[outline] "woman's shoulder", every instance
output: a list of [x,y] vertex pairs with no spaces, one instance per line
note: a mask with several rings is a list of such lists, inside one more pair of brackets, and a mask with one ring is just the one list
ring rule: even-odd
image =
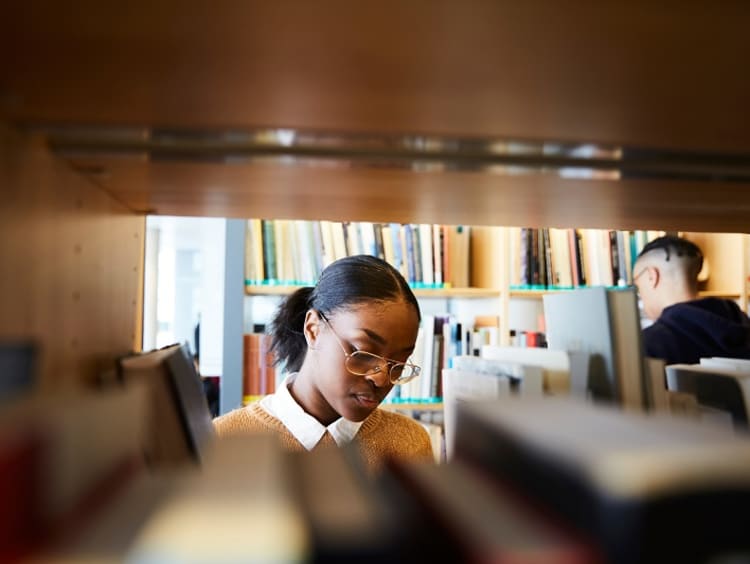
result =
[[274,418],[263,409],[259,402],[255,402],[244,407],[235,409],[225,414],[218,417],[213,420],[214,428],[219,436],[242,433],[253,432],[268,427]]
[[402,414],[382,408],[377,408],[366,421],[364,425],[380,428],[381,427],[386,427],[390,430],[411,435],[429,437],[428,433],[421,424],[412,418]]

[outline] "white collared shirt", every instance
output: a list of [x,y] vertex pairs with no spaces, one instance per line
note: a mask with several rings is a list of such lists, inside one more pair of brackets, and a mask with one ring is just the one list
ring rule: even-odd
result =
[[341,417],[327,427],[323,425],[315,418],[303,410],[290,393],[288,387],[298,373],[291,373],[280,383],[275,393],[264,397],[260,402],[261,407],[272,416],[280,420],[291,433],[308,451],[314,449],[327,430],[335,441],[337,445],[341,446],[351,441],[357,433],[362,423],[349,421]]

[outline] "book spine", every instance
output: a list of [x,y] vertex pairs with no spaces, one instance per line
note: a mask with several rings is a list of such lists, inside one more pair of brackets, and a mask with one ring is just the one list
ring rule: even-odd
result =
[[380,260],[386,260],[383,233],[383,223],[376,223],[373,225],[375,249],[374,253]]
[[612,286],[618,286],[620,283],[620,251],[617,242],[617,231],[609,230],[607,234],[609,238],[609,258],[612,269]]
[[263,228],[263,253],[264,261],[265,283],[278,283],[277,275],[276,262],[275,233],[274,220],[262,220]]

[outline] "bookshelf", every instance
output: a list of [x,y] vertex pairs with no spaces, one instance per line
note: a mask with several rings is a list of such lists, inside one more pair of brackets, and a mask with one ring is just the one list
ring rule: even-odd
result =
[[[514,335],[524,343],[528,332],[544,332],[542,299],[546,294],[570,291],[568,287],[530,288],[519,289],[508,284],[512,275],[520,279],[523,261],[530,261],[529,251],[524,250],[524,229],[508,227],[463,226],[471,235],[467,259],[471,266],[470,287],[434,289],[416,288],[415,292],[422,305],[423,314],[453,315],[458,311],[464,314],[455,317],[464,325],[472,323],[473,317],[465,314],[498,316],[498,344],[508,345],[517,340]],[[550,265],[545,266],[543,257],[538,269],[547,270],[545,276],[571,280],[576,260],[567,254],[573,237],[583,231],[588,241],[580,245],[582,269],[587,270],[586,277],[594,280],[594,286],[602,285],[603,272],[607,271],[610,279],[620,279],[620,285],[631,282],[634,257],[646,242],[662,234],[656,231],[651,233],[601,230],[557,230],[558,239],[546,234],[542,243],[542,231],[552,233],[552,229],[538,229],[539,244],[547,248],[538,251],[538,256],[545,256]],[[747,236],[743,234],[703,233],[682,233],[704,248],[709,271],[701,295],[733,299],[744,309],[747,303],[741,288],[746,275],[744,253]],[[246,263],[288,260],[300,272],[310,271],[314,267],[299,265],[303,261],[324,263],[325,245],[321,236],[307,235],[310,244],[295,240],[285,250],[272,246],[276,258],[251,257],[251,250],[257,253],[266,246],[266,240],[249,242],[246,251]],[[246,298],[273,297],[273,310],[282,297],[300,287],[272,283],[259,284],[245,283]],[[303,229],[321,229],[317,222],[288,222],[291,234]],[[613,274],[617,253],[625,257],[619,267],[621,274]],[[372,236],[371,246],[358,252],[380,253]],[[421,255],[416,242],[411,260],[420,260]],[[415,357],[414,361],[423,366],[429,366],[428,360]],[[299,257],[295,254],[298,248],[304,248],[308,254]],[[560,248],[553,247],[554,242],[565,247],[566,253],[560,256]],[[463,305],[472,301],[478,303],[479,309]],[[528,243],[536,249],[537,239],[528,238]],[[440,303],[437,310],[430,305],[434,300]],[[618,240],[619,250],[609,249]],[[359,229],[352,224],[343,228]],[[267,305],[263,308],[267,313],[272,309]],[[253,229],[248,221],[248,234]]]

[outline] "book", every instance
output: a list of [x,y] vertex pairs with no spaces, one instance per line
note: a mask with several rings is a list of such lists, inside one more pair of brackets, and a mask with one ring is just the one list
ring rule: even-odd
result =
[[335,221],[330,223],[332,236],[333,250],[333,260],[337,260],[348,256],[347,253],[346,230],[343,222]]
[[5,407],[0,414],[0,491],[3,501],[0,511],[0,559],[10,561],[37,552],[43,547],[57,548],[100,519],[102,509],[118,496],[139,473],[146,472],[143,451],[147,398],[145,385],[134,385],[125,390],[120,387],[102,389],[96,392],[70,391],[60,394],[36,394]]
[[649,357],[644,357],[644,368],[646,385],[644,389],[647,395],[647,404],[650,411],[670,413],[669,399],[666,384],[665,361],[661,359]]
[[276,229],[274,220],[261,220],[263,240],[262,251],[263,249],[263,270],[266,282],[274,283],[278,283],[278,273],[276,257]]
[[261,335],[257,333],[243,334],[243,396],[245,403],[251,399],[255,399],[261,395],[260,350],[260,339]]
[[611,406],[563,398],[512,398],[459,404],[456,432],[456,458],[481,466],[490,474],[509,483],[575,529],[601,551],[607,562],[706,562],[729,551],[744,555],[750,554],[750,541],[742,515],[750,502],[750,440],[719,427],[705,425],[693,420],[655,414],[646,415],[624,411]]
[[463,371],[508,380],[510,392],[527,396],[538,396],[544,393],[544,370],[537,365],[478,357],[470,355],[461,355],[453,358],[453,367]]
[[644,353],[637,294],[633,288],[625,290],[611,290],[607,291],[608,304],[614,351],[614,365],[618,388],[618,394],[620,403],[625,409],[642,410],[647,407],[647,390],[644,368]]
[[434,287],[435,281],[435,274],[433,228],[432,224],[418,224],[417,226],[419,233],[419,247],[417,260],[420,262],[421,281],[425,287]]
[[510,380],[496,374],[490,374],[458,368],[447,368],[442,371],[443,383],[443,412],[446,447],[446,460],[452,460],[455,447],[455,435],[457,407],[460,402],[481,399],[486,400],[510,394]]
[[125,561],[137,563],[162,562],[305,562],[312,551],[309,529],[303,512],[293,495],[291,472],[287,457],[276,437],[267,433],[249,436],[223,437],[213,443],[207,452],[200,472],[185,473],[172,494],[152,515],[141,529],[125,555]]
[[571,253],[570,230],[566,229],[558,229],[550,228],[549,233],[551,250],[551,254],[554,276],[553,284],[558,287],[565,288],[569,288],[575,286],[573,273],[574,261],[575,257]]
[[320,273],[318,269],[318,252],[319,246],[316,242],[315,232],[317,228],[312,221],[300,220],[291,222],[291,233],[293,238],[294,268],[295,273],[294,277],[295,283],[302,285],[314,285],[318,278]]
[[118,363],[119,377],[126,386],[139,382],[145,383],[149,389],[148,439],[146,447],[146,457],[150,464],[155,466],[184,464],[190,462],[200,462],[203,453],[215,436],[212,421],[200,378],[195,368],[187,345],[174,344],[158,350],[122,357]]
[[436,224],[432,226],[433,232],[432,236],[433,246],[433,255],[434,277],[435,286],[439,288],[443,286],[444,278],[444,235],[445,227],[441,225]]
[[387,499],[376,489],[373,477],[367,474],[358,448],[353,442],[342,447],[321,448],[310,451],[289,453],[285,463],[288,468],[295,504],[300,507],[309,533],[311,552],[309,562],[383,562],[398,561],[400,548],[398,540],[399,532],[392,514],[396,508],[389,507]]
[[435,373],[435,341],[437,319],[435,315],[429,314],[423,316],[420,330],[422,341],[422,347],[420,347],[422,358],[417,360],[417,364],[421,366],[422,370],[419,379],[419,397],[424,398],[429,398],[433,388],[433,377]]
[[322,247],[322,267],[325,268],[337,258],[334,240],[334,229],[331,221],[321,220],[320,224]]
[[0,499],[4,500],[0,506],[0,561],[7,562],[19,561],[32,551],[42,528],[43,522],[38,499],[41,486],[38,480],[39,469],[42,456],[43,437],[27,425],[19,429],[10,427],[5,420],[0,420],[0,448]]
[[706,409],[699,410],[698,417],[720,419],[720,413],[725,414],[725,420],[739,429],[747,430],[749,426],[750,400],[750,369],[736,369],[737,364],[723,360],[701,360],[701,364],[674,364],[665,366],[667,386],[670,391],[691,394],[699,405]]
[[447,538],[451,547],[444,555],[450,555],[449,561],[485,563],[498,562],[568,564],[596,562],[602,561],[594,547],[586,544],[580,537],[567,530],[524,499],[522,495],[463,461],[455,461],[444,465],[414,462],[394,462],[390,467],[420,505],[433,537]]
[[263,228],[261,220],[257,219],[248,219],[247,224],[245,242],[245,284],[260,284],[265,280],[266,276],[263,265]]
[[270,335],[263,333],[259,339],[259,356],[258,360],[260,367],[260,395],[266,395],[274,393],[276,389],[276,384],[277,372],[275,364],[275,355],[271,349],[272,340]]
[[37,384],[37,366],[39,362],[39,352],[38,347],[33,341],[6,340],[0,339],[0,373],[2,377],[0,381],[0,406],[4,401],[15,400],[31,392]]
[[87,522],[72,534],[67,534],[57,542],[49,543],[35,555],[34,562],[78,562],[121,562],[132,546],[143,527],[169,498],[178,482],[174,473],[160,473],[140,472],[111,495]]
[[466,225],[455,225],[449,226],[447,238],[448,238],[448,246],[447,255],[450,261],[450,278],[445,281],[450,283],[450,287],[457,288],[466,288],[470,286],[469,267],[471,227]]
[[738,358],[718,357],[709,357],[699,359],[699,365],[702,366],[720,368],[726,370],[734,370],[741,372],[750,373],[750,360]]
[[[386,244],[391,246],[391,255],[392,253],[392,242],[390,234],[390,230],[385,231],[386,224],[380,223],[374,223],[373,226],[374,248],[374,255],[383,260],[387,260],[385,250]],[[389,241],[386,243],[386,239]]]
[[294,251],[294,241],[291,220],[276,219],[274,222],[274,245],[276,272],[276,277],[279,284],[286,285],[293,285],[296,283],[294,261],[296,255]]
[[243,403],[247,404],[275,391],[276,370],[274,364],[274,354],[270,351],[271,341],[270,335],[263,333],[249,333],[243,335]]
[[[574,355],[567,351],[553,349],[486,345],[480,348],[480,356],[485,359],[517,364],[525,366],[533,366],[542,368],[542,387],[544,392],[550,394],[567,394],[571,392],[571,387],[576,379],[588,378],[587,370],[588,366],[580,367]],[[584,374],[578,374],[582,369]],[[586,357],[584,364],[588,361]]]
[[590,355],[588,387],[594,400],[615,402],[627,409],[642,410],[645,406],[643,356],[643,347],[636,293],[634,289],[613,290],[602,287],[593,287],[556,294],[548,294],[543,297],[544,312],[548,343],[551,349],[570,351],[581,351]]
[[452,459],[455,448],[455,432],[457,404],[464,401],[485,400],[512,395],[538,396],[543,394],[544,370],[541,366],[516,362],[464,355],[453,358],[453,368],[443,370],[443,409],[447,459]]

